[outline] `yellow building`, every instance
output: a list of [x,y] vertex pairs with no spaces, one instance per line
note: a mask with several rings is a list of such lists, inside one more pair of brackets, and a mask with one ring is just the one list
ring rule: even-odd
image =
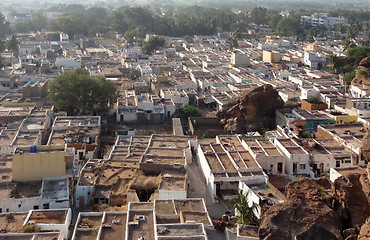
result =
[[46,177],[53,177],[62,176],[66,175],[66,156],[65,145],[53,145],[51,146],[37,146],[32,149],[32,147],[20,147],[16,148],[13,157],[13,162],[12,173],[13,181],[20,182],[35,181],[39,181]]
[[357,116],[344,115],[340,115],[338,116],[334,116],[335,124],[342,124],[349,123],[353,123],[357,121]]
[[342,112],[331,112],[326,114],[328,115],[328,116],[334,119],[336,125],[337,124],[342,124],[353,123],[357,121],[357,116],[353,116],[341,113]]
[[266,62],[272,63],[276,63],[280,62],[280,53],[276,51],[268,51],[264,50],[263,53],[263,61]]

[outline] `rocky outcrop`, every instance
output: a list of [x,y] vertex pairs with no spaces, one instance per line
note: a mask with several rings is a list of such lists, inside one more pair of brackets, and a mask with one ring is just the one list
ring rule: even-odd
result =
[[366,68],[370,68],[370,56],[364,58],[360,61],[359,66],[361,66]]
[[360,232],[358,236],[358,240],[366,240],[370,239],[370,217],[368,217],[365,223],[366,224],[363,224],[360,230]]
[[349,228],[360,228],[365,222],[367,217],[370,216],[369,187],[366,182],[367,182],[367,178],[366,174],[359,174],[355,173],[350,175],[346,178],[343,177],[337,178],[332,187],[332,193],[338,204],[340,204],[340,208],[336,208],[338,214],[342,220],[344,229]]
[[287,188],[287,202],[275,205],[268,209],[262,216],[259,231],[260,239],[268,240],[283,239],[303,239],[307,240],[312,239],[319,240],[338,239],[343,239],[341,234],[342,226],[340,218],[330,206],[332,199],[326,190],[331,188],[330,180],[322,179],[318,180],[308,179],[303,179],[296,182],[290,183]]
[[267,84],[245,92],[236,100],[217,112],[217,116],[219,120],[224,126],[225,130],[231,131],[235,133],[244,133],[247,131],[257,131],[263,129],[275,129],[275,113],[276,109],[282,108],[285,104],[278,94],[278,93],[272,86]]
[[370,131],[368,131],[363,138],[362,143],[362,147],[361,149],[364,156],[369,162],[370,158]]
[[[289,184],[286,189],[287,193],[287,201],[283,204],[278,204],[273,206],[262,214],[259,232],[260,239],[268,240],[279,239],[303,239],[307,240],[328,239],[343,239],[348,240],[355,239],[369,239],[370,233],[370,162],[366,170],[359,173],[351,173],[346,176],[340,177],[333,183],[326,179],[303,179]],[[363,141],[366,146],[367,141]]]
[[370,56],[368,56],[361,60],[358,67],[355,69],[356,73],[356,74],[355,78],[351,81],[351,85],[357,86],[366,85],[370,85]]

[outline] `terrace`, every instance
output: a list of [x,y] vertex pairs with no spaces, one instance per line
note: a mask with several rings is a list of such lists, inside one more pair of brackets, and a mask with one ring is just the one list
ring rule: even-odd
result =
[[120,213],[116,212],[118,213],[106,213],[105,216],[104,221],[102,225],[101,231],[100,240],[124,240],[125,238],[126,229],[127,213]]
[[59,211],[32,211],[32,213],[30,217],[29,218],[27,223],[44,224],[64,224],[66,220],[67,212],[68,211],[57,210]]
[[152,210],[130,210],[128,214],[128,227],[127,240],[136,240],[141,238],[150,239],[155,239],[154,234],[154,214]]

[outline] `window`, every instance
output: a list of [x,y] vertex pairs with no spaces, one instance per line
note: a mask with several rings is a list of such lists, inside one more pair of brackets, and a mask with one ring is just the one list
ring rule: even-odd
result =
[[21,206],[21,204],[18,204],[18,208],[22,207]]
[[33,208],[34,210],[38,210],[39,208],[39,206],[38,205],[34,205]]
[[9,208],[8,209],[7,207],[6,212],[9,212]]
[[305,170],[306,168],[306,164],[301,164],[299,165],[300,169],[301,170]]

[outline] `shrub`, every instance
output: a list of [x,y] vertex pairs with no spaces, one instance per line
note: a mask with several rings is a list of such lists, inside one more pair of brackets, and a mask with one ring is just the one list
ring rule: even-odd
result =
[[359,70],[358,73],[359,78],[360,77],[364,77],[367,76],[367,71],[365,70]]
[[201,115],[201,114],[200,110],[196,107],[191,105],[187,105],[182,108],[182,112],[184,116],[188,118],[189,117],[200,117]]
[[19,231],[21,233],[35,233],[40,232],[40,228],[33,224],[26,224],[28,225],[24,225]]
[[307,99],[307,102],[313,104],[323,104],[323,102],[317,98],[313,96],[309,96]]
[[348,73],[344,74],[343,79],[347,84],[350,84],[353,79],[355,78],[356,74],[357,73],[353,71],[353,72]]

